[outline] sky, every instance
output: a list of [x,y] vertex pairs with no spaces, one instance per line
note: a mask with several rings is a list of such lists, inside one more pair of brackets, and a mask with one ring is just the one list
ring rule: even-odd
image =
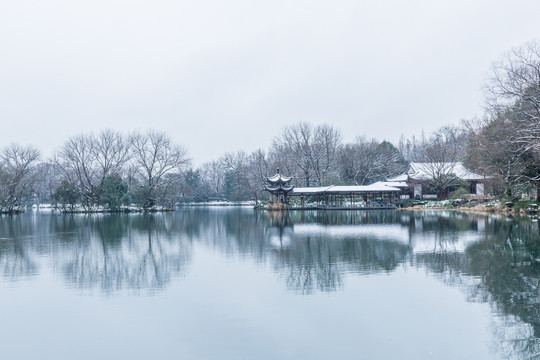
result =
[[535,0],[494,1],[490,0],[351,1],[287,0],[262,1],[102,0],[83,1],[63,0],[0,0],[0,148],[12,143],[31,144],[41,149],[44,158],[51,156],[71,136],[108,129],[126,132],[153,129],[165,132],[177,143],[187,148],[195,166],[218,158],[226,152],[268,149],[283,127],[301,121],[317,124],[329,123],[341,131],[345,142],[352,142],[358,135],[396,143],[401,136],[419,135],[423,130],[428,134],[441,126],[483,115],[482,85],[489,73],[491,64],[508,50],[540,37],[540,2]]

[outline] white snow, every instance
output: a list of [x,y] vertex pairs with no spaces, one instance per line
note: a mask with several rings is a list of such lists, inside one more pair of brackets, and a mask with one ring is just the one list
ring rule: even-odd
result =
[[482,175],[480,175],[472,172],[465,168],[462,163],[458,162],[438,163],[418,163],[414,162],[410,164],[407,174],[410,178],[421,180],[428,180],[433,178],[433,174],[434,170],[438,171],[443,173],[454,174],[458,177],[465,180],[481,180],[486,178]]
[[324,187],[313,187],[293,188],[293,194],[297,194],[302,193],[306,194],[325,193],[338,193],[361,192],[398,192],[401,190],[399,188],[387,185],[387,183],[383,182],[378,182],[370,185],[356,186],[337,186],[333,185]]

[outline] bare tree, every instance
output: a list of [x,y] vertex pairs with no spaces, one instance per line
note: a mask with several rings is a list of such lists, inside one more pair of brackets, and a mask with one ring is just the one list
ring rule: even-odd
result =
[[311,125],[307,123],[297,123],[283,129],[281,136],[274,138],[273,144],[273,148],[275,152],[294,164],[297,170],[294,175],[298,180],[302,179],[304,184],[309,187],[313,182],[313,172],[314,160],[313,147],[314,138],[313,129]]
[[163,190],[168,188],[171,184],[177,180],[183,170],[190,162],[186,149],[182,146],[174,144],[170,138],[165,133],[151,130],[142,133],[135,133],[131,134],[130,139],[132,150],[132,160],[137,169],[138,174],[145,192],[143,196],[143,207],[150,207],[159,202],[159,197],[163,195]]
[[92,157],[91,144],[91,140],[89,136],[82,134],[77,136],[69,138],[64,144],[60,150],[57,159],[59,167],[61,168],[65,179],[69,182],[78,185],[80,192],[84,198],[83,205],[87,205],[92,204],[95,192],[94,190],[97,185],[97,180],[94,171],[95,171]]
[[249,189],[255,198],[255,202],[258,203],[260,198],[264,192],[263,190],[263,186],[266,182],[266,177],[269,173],[269,163],[266,155],[263,150],[259,149],[254,152],[250,155],[250,160],[248,168],[248,177]]
[[322,124],[324,125],[317,126],[315,130],[314,149],[314,160],[315,162],[313,167],[316,180],[318,184],[326,184],[332,174],[337,176],[337,159],[338,151],[341,145],[342,137],[339,131],[327,124]]
[[[500,112],[510,108],[522,114],[524,120],[534,120],[538,121],[540,117],[540,41],[531,41],[523,46],[512,49],[506,53],[497,61],[492,65],[492,73],[485,84],[484,88],[487,94],[487,102],[491,111]],[[536,130],[538,130],[537,124],[533,122],[527,121],[527,129],[530,125]],[[539,133],[534,133],[533,136],[538,137]]]
[[339,171],[341,180],[349,184],[364,185],[370,184],[377,181],[383,181],[392,176],[398,175],[406,170],[407,164],[400,152],[391,143],[384,141],[380,143],[374,139],[368,140],[363,137],[357,137],[356,142],[352,144],[346,144],[341,148],[339,158]]
[[540,41],[532,41],[520,47],[512,49],[493,64],[492,73],[485,85],[487,97],[488,110],[495,121],[502,116],[507,117],[513,125],[511,131],[506,138],[506,146],[512,148],[521,157],[527,159],[528,165],[525,172],[520,175],[527,177],[529,181],[536,185],[538,198],[540,202]]
[[116,174],[122,174],[130,156],[130,145],[128,140],[121,133],[110,130],[104,130],[96,136],[91,135],[92,145],[90,149],[98,169],[98,174],[101,183],[106,176]]
[[220,160],[222,168],[225,173],[224,180],[224,194],[227,199],[232,200],[253,200],[257,203],[262,195],[266,177],[268,174],[269,168],[265,153],[260,149],[248,155],[242,151],[231,153],[226,153]]
[[477,169],[482,173],[487,175],[493,191],[496,193],[502,193],[508,196],[512,195],[514,189],[521,186],[530,180],[525,175],[527,167],[525,159],[521,154],[520,146],[510,140],[515,130],[514,128],[515,124],[504,114],[498,114],[490,119],[486,119],[480,122],[470,122],[467,124],[469,133],[469,141],[466,148],[466,153],[465,162],[469,168]]
[[129,159],[130,151],[129,143],[122,134],[109,130],[104,130],[97,135],[91,134],[82,134],[68,139],[62,147],[58,155],[58,164],[63,172],[65,180],[78,185],[80,191],[84,198],[83,205],[90,206],[97,204],[99,202],[100,190],[100,186],[108,175],[121,174]]
[[331,126],[327,124],[314,127],[310,123],[300,122],[283,129],[281,135],[275,138],[273,142],[273,148],[274,152],[283,158],[283,162],[294,165],[296,171],[293,175],[307,186],[316,184],[320,185],[324,183],[328,180],[328,175],[337,168],[337,164],[336,159],[338,150],[341,143],[341,136],[339,132]]
[[[434,145],[444,148],[444,155],[435,155],[438,156],[444,156],[445,160],[454,162],[458,161],[462,161],[465,155],[465,151],[468,140],[468,133],[464,126],[452,125],[445,125],[434,132],[430,140],[426,145],[430,147]],[[425,149],[421,156],[425,156],[426,151]]]
[[245,191],[248,186],[248,181],[247,170],[249,162],[248,155],[242,151],[238,151],[234,153],[226,153],[220,160],[221,165],[225,173],[224,182],[224,195],[227,200],[239,201],[246,200],[246,193]]
[[51,198],[53,194],[60,184],[62,180],[62,173],[57,164],[55,160],[47,160],[36,165],[35,171],[37,172],[35,190],[36,202],[38,205],[45,202],[51,202]]
[[447,142],[445,139],[436,135],[431,139],[431,143],[426,147],[421,156],[422,162],[422,171],[426,173],[429,178],[429,185],[436,194],[439,199],[445,198],[446,191],[451,187],[460,185],[460,179],[455,175],[457,162],[459,159],[457,156],[456,149],[451,142]]
[[218,161],[214,161],[203,164],[200,168],[201,179],[205,188],[209,190],[205,197],[216,200],[223,199],[223,191],[225,179],[224,170],[221,163]]
[[13,212],[16,206],[20,206],[23,198],[31,196],[31,192],[33,184],[37,176],[37,173],[34,168],[40,156],[39,150],[31,146],[24,146],[16,144],[5,147],[0,155],[1,162],[1,173],[0,194],[2,198],[2,205],[3,211]]
[[412,162],[421,161],[420,158],[422,153],[427,145],[427,140],[423,129],[420,138],[417,138],[414,134],[411,138],[407,139],[402,135],[398,144],[398,149],[403,156],[407,162]]
[[348,144],[342,147],[340,152],[339,163],[341,179],[347,183],[358,185],[366,185],[373,182],[382,167],[380,160],[377,155],[378,142],[373,139],[368,141],[363,137],[357,137],[356,142],[352,144]]

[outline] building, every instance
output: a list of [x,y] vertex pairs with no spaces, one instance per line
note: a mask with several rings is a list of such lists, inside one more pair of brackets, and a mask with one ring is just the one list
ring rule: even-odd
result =
[[270,202],[277,203],[288,204],[289,200],[289,195],[294,188],[294,186],[290,184],[292,177],[286,177],[281,175],[278,167],[277,172],[274,176],[265,178],[268,184],[265,186],[265,190],[269,192],[271,196]]
[[423,198],[432,198],[438,196],[430,188],[430,184],[437,181],[443,182],[452,177],[465,181],[468,185],[468,190],[471,195],[481,196],[485,196],[485,182],[488,177],[473,172],[465,168],[462,163],[458,162],[436,163],[422,163],[414,162],[410,164],[406,173],[392,178],[387,179],[389,184],[393,184],[393,186],[398,187],[402,190],[400,195],[401,199],[418,197]]
[[[281,175],[278,169],[276,174],[266,178],[265,190],[269,192],[271,196],[268,209],[277,210],[281,210],[284,208],[308,209],[313,208],[323,209],[358,208],[395,208],[401,189],[398,187],[394,187],[389,183],[379,182],[374,184],[363,186],[337,186],[309,187],[295,188],[291,183],[292,178]],[[290,201],[293,197],[297,199],[291,207]]]
[[400,188],[394,187],[385,182],[378,182],[370,185],[354,186],[335,186],[295,188],[290,195],[292,197],[300,197],[300,202],[299,207],[304,208],[307,199],[318,208],[326,208],[330,209],[335,208],[394,208],[396,205],[396,200],[399,199]]

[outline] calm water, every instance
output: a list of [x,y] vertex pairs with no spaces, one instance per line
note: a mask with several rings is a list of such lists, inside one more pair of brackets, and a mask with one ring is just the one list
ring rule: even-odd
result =
[[283,217],[246,208],[184,209],[171,214],[141,215],[65,215],[31,212],[17,217],[0,216],[0,350],[2,359],[425,359],[475,359],[540,358],[540,243],[538,222],[531,219],[517,220],[439,212],[410,213],[395,211],[292,212]]

